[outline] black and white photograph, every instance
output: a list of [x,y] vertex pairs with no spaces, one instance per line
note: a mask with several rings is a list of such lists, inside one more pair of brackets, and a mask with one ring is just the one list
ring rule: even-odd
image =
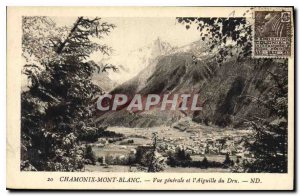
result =
[[[194,8],[180,8],[187,11],[177,15],[169,8],[170,15],[158,14],[151,17],[146,15],[156,8],[139,8],[144,14],[113,15],[102,13],[98,15],[95,7],[92,14],[57,14],[38,12],[20,14],[16,8],[9,9],[8,20],[15,13],[19,14],[17,29],[20,40],[16,53],[20,52],[16,65],[11,57],[8,66],[20,66],[13,71],[19,77],[14,85],[20,85],[14,93],[18,101],[8,102],[15,117],[10,119],[20,130],[13,130],[19,139],[13,157],[21,175],[33,175],[44,172],[65,174],[58,178],[47,178],[62,183],[85,182],[87,177],[81,178],[67,177],[68,173],[82,173],[86,176],[90,175],[143,175],[147,173],[155,176],[175,174],[179,177],[173,181],[180,183],[180,176],[185,174],[214,175],[250,174],[254,176],[262,174],[276,174],[293,176],[294,90],[293,72],[294,68],[294,30],[293,7],[198,8],[205,14],[183,14]],[[254,178],[240,180],[226,178],[225,183],[266,183]],[[212,180],[191,178],[192,183],[210,183]],[[125,182],[145,182],[137,178]],[[158,179],[150,178],[144,180],[159,183]],[[15,27],[9,22],[8,27],[11,33]],[[114,182],[111,177],[107,177],[108,182]],[[38,7],[31,10],[37,11]]]

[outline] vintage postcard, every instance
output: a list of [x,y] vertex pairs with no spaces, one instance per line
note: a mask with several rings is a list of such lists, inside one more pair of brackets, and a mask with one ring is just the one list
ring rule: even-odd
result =
[[130,190],[294,190],[294,65],[294,7],[7,7],[7,189]]

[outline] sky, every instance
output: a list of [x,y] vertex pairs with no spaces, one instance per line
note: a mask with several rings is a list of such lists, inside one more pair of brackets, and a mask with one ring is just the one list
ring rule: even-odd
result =
[[135,50],[148,44],[153,41],[159,37],[162,40],[168,42],[173,46],[181,46],[197,40],[199,39],[199,33],[195,30],[186,30],[182,24],[177,23],[175,18],[109,18],[106,20],[116,25],[117,27],[112,33],[109,37],[109,41],[114,49],[118,52],[125,52],[129,50]]
[[[102,18],[102,20],[116,25],[116,27],[108,36],[104,36],[100,43],[104,43],[113,48],[113,53],[110,55],[109,60],[113,63],[122,61],[122,58],[126,58],[129,52],[136,50],[151,43],[158,38],[159,38],[163,41],[170,43],[174,47],[179,47],[191,43],[200,39],[199,32],[194,28],[186,30],[185,26],[176,22],[176,18],[171,18],[167,17],[163,18],[151,17],[152,18],[138,17],[127,17],[119,18]],[[142,68],[135,64],[128,63],[125,65],[127,67],[129,72],[125,74],[123,73],[113,73],[109,76],[118,83],[121,83],[135,76]],[[76,17],[61,17],[57,18],[53,18],[58,26],[66,25],[71,26],[76,21]],[[98,62],[107,57],[102,55],[101,53],[95,53],[91,55],[91,59]]]

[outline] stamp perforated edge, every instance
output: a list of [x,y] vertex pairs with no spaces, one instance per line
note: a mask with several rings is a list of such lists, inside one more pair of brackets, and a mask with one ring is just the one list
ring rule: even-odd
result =
[[[252,9],[252,18],[249,20],[252,26],[252,58],[262,58],[279,59],[284,59],[289,58],[294,56],[294,8],[292,7],[254,7],[256,8]],[[272,56],[259,55],[255,55],[255,49],[254,45],[255,39],[255,12],[258,11],[282,11],[282,12],[286,11],[290,11],[291,13],[291,19],[290,24],[291,22],[291,26],[290,51],[290,55]]]

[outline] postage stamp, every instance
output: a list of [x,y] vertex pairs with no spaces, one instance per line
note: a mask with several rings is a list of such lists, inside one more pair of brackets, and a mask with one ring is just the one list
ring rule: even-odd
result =
[[292,16],[290,11],[254,11],[254,41],[253,48],[254,46],[253,55],[255,57],[264,57],[283,58],[291,56],[291,18]]

